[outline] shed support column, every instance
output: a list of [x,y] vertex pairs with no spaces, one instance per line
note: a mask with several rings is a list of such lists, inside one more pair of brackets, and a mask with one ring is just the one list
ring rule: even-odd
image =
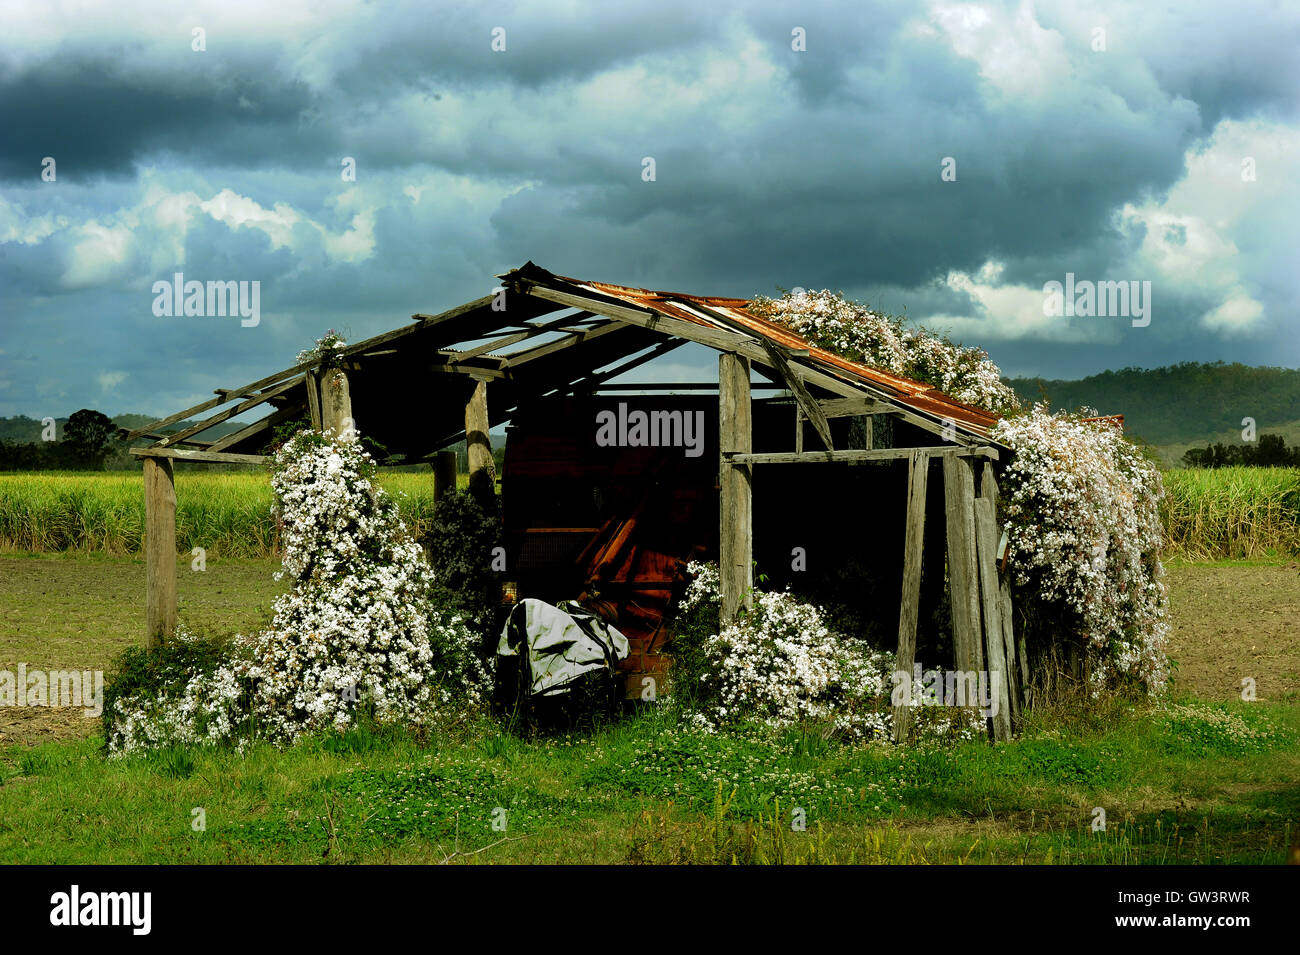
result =
[[305,375],[305,385],[307,394],[310,425],[313,430],[319,431],[323,430],[321,403],[320,377],[313,371],[307,371]]
[[944,481],[950,592],[955,669],[975,673],[984,670],[981,643],[981,613],[976,548],[974,502],[974,475],[970,464],[954,451],[942,455]]
[[489,434],[490,426],[486,391],[487,381],[480,379],[475,381],[475,386],[465,410],[465,427],[470,491],[477,497],[486,500],[495,496],[495,470]]
[[752,606],[753,569],[752,552],[752,465],[732,464],[725,457],[726,452],[750,453],[752,449],[750,386],[750,360],[735,353],[724,352],[719,355],[719,424],[720,448],[724,455],[720,462],[720,555],[721,624],[725,625],[733,619],[740,608]]
[[[998,575],[998,588],[997,593],[1001,622],[1013,727],[1019,725],[1026,701],[1027,663],[1024,653],[1023,633],[1018,648],[1014,630],[1014,622],[1009,573]],[[1001,527],[996,521],[998,490],[994,469],[991,463],[986,462],[983,471],[982,494],[990,499],[994,523],[993,533],[995,570],[1000,554],[995,550],[1001,539]]]
[[[914,453],[909,457],[902,597],[900,607],[898,646],[895,670],[906,674],[909,686],[914,666],[919,609],[929,462],[928,455]],[[897,743],[903,741],[908,733],[911,716],[909,704],[894,707],[894,738]]]
[[341,368],[335,368],[325,372],[321,378],[321,413],[323,430],[333,430],[336,436],[340,436],[346,429],[355,427],[352,415],[349,386],[346,374]]
[[447,494],[455,491],[457,484],[457,456],[454,450],[437,451],[432,463],[434,478],[434,494],[435,502],[441,499]]
[[146,628],[148,647],[157,649],[175,632],[177,614],[177,581],[175,517],[176,505],[173,469],[170,459],[163,457],[146,457],[142,459],[145,497],[145,538],[147,593],[146,608]]
[[1010,699],[1015,690],[1011,687],[1013,653],[1008,653],[1003,624],[1003,614],[995,552],[998,540],[996,513],[996,486],[990,466],[984,472],[981,493],[975,500],[979,581],[984,624],[983,631],[987,661],[989,697],[993,711],[991,715],[995,740],[1007,740],[1011,737],[1012,711]]

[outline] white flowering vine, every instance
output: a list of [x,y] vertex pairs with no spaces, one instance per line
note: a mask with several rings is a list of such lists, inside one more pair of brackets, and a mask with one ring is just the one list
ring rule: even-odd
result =
[[347,346],[346,340],[331,328],[326,334],[316,341],[312,347],[297,354],[297,364],[317,364],[323,367],[331,367],[337,365],[343,356]]
[[[801,601],[787,592],[756,593],[753,607],[703,642],[708,671],[702,676],[710,703],[694,717],[697,724],[710,730],[742,720],[758,721],[776,729],[806,722],[830,723],[847,738],[862,739],[889,735],[889,692],[893,655],[877,652],[828,628],[819,607]],[[702,603],[715,605],[719,598],[717,565],[693,562],[686,567],[692,578],[680,606],[683,611]]]
[[992,431],[993,437],[1014,451],[1001,480],[1002,514],[1010,542],[1009,560],[1017,583],[1031,588],[1036,599],[1063,606],[1077,623],[1077,630],[1088,652],[1088,671],[1095,691],[1120,676],[1133,677],[1152,693],[1165,685],[1168,667],[1164,649],[1169,627],[1161,561],[1162,527],[1158,507],[1164,491],[1159,471],[1112,424],[1065,414],[1051,415],[1041,404],[1026,414],[1001,420]]
[[284,528],[283,571],[293,582],[293,589],[276,600],[270,628],[239,641],[235,658],[212,674],[196,674],[177,695],[121,700],[109,751],[123,752],[175,742],[206,743],[230,741],[245,724],[251,735],[283,746],[314,730],[348,728],[364,710],[379,724],[421,725],[452,708],[482,703],[490,690],[490,677],[478,654],[479,637],[458,617],[440,612],[430,599],[432,576],[424,552],[402,526],[396,504],[374,480],[374,462],[350,433],[339,437],[303,430],[275,454],[271,475],[277,514]]
[[780,298],[759,297],[750,302],[749,309],[761,317],[786,327],[811,343],[848,359],[933,386],[956,400],[995,413],[1007,413],[1019,409],[1020,402],[1014,391],[1002,381],[999,369],[982,349],[960,346],[922,327],[912,328],[899,319],[880,314],[828,290],[787,293]]

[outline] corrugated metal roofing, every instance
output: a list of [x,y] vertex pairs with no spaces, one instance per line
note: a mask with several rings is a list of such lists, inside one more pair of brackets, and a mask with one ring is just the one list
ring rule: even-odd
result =
[[878,368],[851,361],[813,345],[789,329],[760,317],[749,310],[750,300],[650,290],[556,275],[530,264],[517,271],[535,284],[547,284],[547,276],[566,284],[643,309],[650,309],[671,317],[714,328],[728,328],[699,309],[707,309],[787,349],[806,350],[808,354],[792,356],[791,361],[828,367],[870,386],[910,409],[938,419],[950,419],[962,429],[985,439],[999,417],[983,409],[960,402],[933,386],[897,375]]

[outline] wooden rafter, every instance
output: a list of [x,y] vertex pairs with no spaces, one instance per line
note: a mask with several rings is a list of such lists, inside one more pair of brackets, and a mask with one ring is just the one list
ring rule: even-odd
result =
[[247,438],[292,419],[293,417],[309,410],[306,402],[299,402],[277,410],[268,416],[250,424],[245,428],[226,436],[212,444],[207,450],[214,452],[218,452],[235,445]]
[[625,329],[629,326],[622,322],[611,320],[585,329],[576,330],[563,338],[536,346],[507,356],[508,366],[513,369],[542,357],[594,340],[612,332]]
[[299,376],[288,381],[264,390],[236,405],[199,422],[184,430],[166,438],[157,445],[160,447],[170,447],[190,437],[275,397],[305,381],[305,376]]
[[[665,334],[682,338],[720,350],[734,352],[763,365],[770,365],[772,359],[754,334],[742,335],[736,332],[675,318],[656,311],[609,303],[602,299],[553,289],[521,277],[518,281],[530,294],[559,304],[582,308]],[[892,413],[931,433],[942,434],[944,430],[942,423],[901,405],[882,390],[855,375],[851,378],[842,377],[853,373],[820,362],[813,357],[796,357],[798,363],[792,365],[792,370],[805,384],[815,385],[840,396],[855,398],[867,395],[890,405]],[[959,446],[975,440],[958,432],[956,439]]]
[[583,316],[569,316],[539,325],[526,325],[524,331],[509,334],[504,337],[484,344],[465,352],[459,353],[456,361],[461,362],[532,338],[545,333],[558,330]]
[[771,365],[775,368],[795,397],[803,416],[807,417],[812,423],[825,448],[831,452],[834,448],[829,423],[822,409],[803,383],[794,372],[776,344],[764,339],[763,344],[771,360]]

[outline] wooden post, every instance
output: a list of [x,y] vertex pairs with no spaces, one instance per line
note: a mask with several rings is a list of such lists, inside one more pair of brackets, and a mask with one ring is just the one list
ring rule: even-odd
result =
[[457,486],[457,455],[453,449],[436,452],[433,463],[434,485],[434,495],[435,503],[447,494],[455,491]]
[[[1024,705],[1024,693],[1026,685],[1027,665],[1023,652],[1023,638],[1018,655],[1014,629],[1013,610],[1010,585],[1010,573],[998,573],[998,603],[1002,629],[1002,638],[1007,666],[1007,676],[1013,725],[1018,725]],[[982,493],[991,500],[994,522],[993,538],[995,549],[1000,542],[1002,534],[1001,525],[997,523],[998,487],[993,465],[986,461],[983,468]],[[995,550],[993,554],[995,568],[1001,556]]]
[[495,470],[489,434],[490,426],[486,391],[487,383],[485,379],[477,379],[473,391],[465,409],[465,427],[470,491],[485,501],[495,496]]
[[[752,606],[753,569],[752,564],[752,467],[747,464],[732,464],[724,456],[720,463],[720,564],[721,624],[730,622],[740,608]],[[735,353],[724,352],[719,355],[719,412],[720,448],[722,452],[748,453],[752,451],[752,433],[750,387],[750,360]]]
[[944,479],[947,538],[955,669],[978,672],[984,669],[981,642],[981,625],[974,514],[974,475],[970,464],[953,451],[942,454]]
[[320,378],[314,371],[307,371],[305,375],[305,384],[307,395],[310,423],[311,429],[319,431],[323,428],[322,421],[320,391]]
[[[923,550],[929,462],[929,456],[913,452],[908,461],[907,507],[904,552],[902,598],[900,607],[899,630],[896,669],[906,674],[910,684],[915,658]],[[911,718],[910,705],[894,707],[894,740],[900,742],[906,738]]]
[[145,536],[147,592],[146,607],[146,630],[148,647],[158,649],[174,633],[177,616],[177,560],[175,522],[176,502],[172,461],[165,457],[144,457],[143,470],[145,498]]
[[[984,642],[988,663],[987,669],[991,700],[990,704],[996,711],[991,715],[995,740],[1009,740],[1011,735],[1010,670],[1004,638],[995,550],[998,539],[994,498],[990,498],[987,483],[983,492],[975,501],[979,580],[984,622]],[[991,685],[996,677],[996,689]]]
[[354,427],[352,416],[349,385],[346,374],[340,367],[326,372],[322,379],[321,396],[321,413],[323,430],[331,430],[339,437],[347,428]]

